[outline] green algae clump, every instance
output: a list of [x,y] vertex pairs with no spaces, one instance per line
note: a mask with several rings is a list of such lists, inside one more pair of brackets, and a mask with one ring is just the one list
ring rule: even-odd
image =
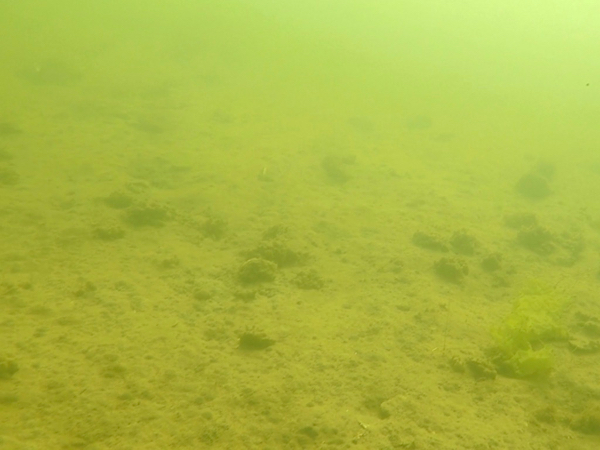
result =
[[541,378],[547,376],[552,370],[554,366],[553,350],[547,344],[568,339],[568,333],[560,322],[568,301],[553,290],[538,283],[532,283],[515,302],[512,310],[500,325],[491,331],[495,344],[490,350],[490,356],[500,374],[515,378]]

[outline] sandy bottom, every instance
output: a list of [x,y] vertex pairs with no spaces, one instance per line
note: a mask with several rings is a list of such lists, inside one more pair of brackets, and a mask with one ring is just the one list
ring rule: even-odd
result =
[[[213,81],[207,78],[198,90],[154,83],[120,90],[80,90],[60,65],[49,80],[27,70],[11,81],[14,108],[0,119],[0,448],[13,449],[317,448],[346,449],[596,449],[600,432],[600,307],[597,297],[600,216],[597,209],[600,161],[561,157],[559,152],[540,159],[538,150],[506,159],[505,144],[519,140],[518,130],[503,141],[499,134],[469,139],[469,124],[407,110],[399,120],[352,112],[280,114],[262,105],[202,97]],[[502,325],[531,282],[541,283],[567,306],[555,320],[563,335],[555,342],[535,342],[553,355],[549,375],[532,380],[505,376],[487,352],[494,344],[492,331]],[[514,189],[520,177],[531,172],[543,177],[553,193],[535,201]]]

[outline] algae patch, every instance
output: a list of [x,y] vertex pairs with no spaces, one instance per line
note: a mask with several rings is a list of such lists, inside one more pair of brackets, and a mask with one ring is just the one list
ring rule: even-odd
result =
[[553,290],[539,284],[533,284],[516,300],[512,310],[499,326],[491,331],[495,344],[488,352],[499,374],[516,378],[537,378],[546,376],[551,372],[554,366],[553,350],[547,344],[554,342],[568,340],[568,333],[561,321],[568,301]]

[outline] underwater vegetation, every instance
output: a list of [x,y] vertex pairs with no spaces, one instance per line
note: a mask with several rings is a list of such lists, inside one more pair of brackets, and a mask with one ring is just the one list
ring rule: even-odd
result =
[[500,325],[491,331],[495,343],[489,351],[489,355],[499,374],[516,378],[538,378],[546,376],[551,372],[554,366],[554,362],[552,349],[547,345],[552,342],[565,341],[569,338],[566,328],[561,324],[561,319],[569,301],[551,289],[539,283],[533,283],[515,300],[512,311],[508,314]]

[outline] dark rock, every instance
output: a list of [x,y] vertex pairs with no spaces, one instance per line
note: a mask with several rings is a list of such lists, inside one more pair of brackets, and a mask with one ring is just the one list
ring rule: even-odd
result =
[[464,278],[468,273],[468,266],[463,261],[453,258],[443,257],[434,264],[434,271],[439,278],[452,283],[459,284],[463,282]]
[[246,332],[240,336],[239,340],[238,349],[245,351],[252,351],[263,350],[275,344],[275,341],[266,337],[265,335],[261,334],[257,334]]
[[421,232],[415,232],[412,238],[412,243],[418,247],[428,250],[436,251],[445,253],[449,251],[448,246],[439,238],[435,236]]
[[516,186],[517,192],[528,199],[535,200],[540,200],[549,196],[552,192],[547,179],[540,175],[535,173],[528,173],[520,178]]
[[263,282],[269,282],[275,280],[277,269],[277,265],[270,261],[259,258],[251,258],[242,265],[239,271],[238,276],[239,281],[245,284],[249,284]]

